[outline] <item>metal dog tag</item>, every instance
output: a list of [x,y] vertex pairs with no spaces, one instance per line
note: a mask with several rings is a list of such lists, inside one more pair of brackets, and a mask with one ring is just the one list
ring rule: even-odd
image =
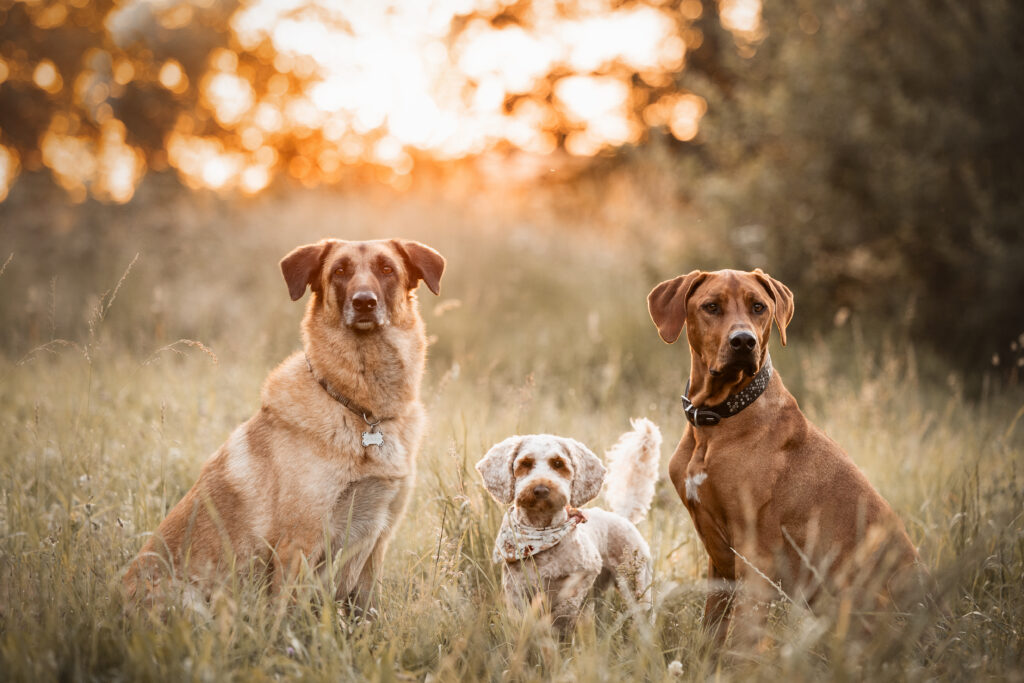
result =
[[371,445],[382,446],[384,442],[382,433],[371,431],[371,432],[362,432],[362,444],[364,448]]

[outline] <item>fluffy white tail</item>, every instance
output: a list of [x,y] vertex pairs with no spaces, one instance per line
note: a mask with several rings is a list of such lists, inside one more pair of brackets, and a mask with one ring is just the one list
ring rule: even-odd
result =
[[657,426],[646,418],[631,419],[633,431],[624,433],[606,454],[607,469],[604,497],[612,511],[636,523],[645,518],[653,499],[660,463],[660,451],[662,436]]

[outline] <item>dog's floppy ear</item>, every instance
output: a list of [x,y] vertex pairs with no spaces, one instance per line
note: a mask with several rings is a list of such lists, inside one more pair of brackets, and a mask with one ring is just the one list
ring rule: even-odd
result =
[[392,240],[394,246],[405,262],[411,278],[411,288],[415,288],[418,284],[419,280],[423,280],[433,294],[438,295],[440,290],[440,282],[445,266],[445,259],[435,250],[419,242],[408,240]]
[[686,320],[688,298],[699,284],[707,277],[708,273],[695,269],[689,273],[660,283],[648,294],[648,306],[650,315],[662,339],[667,343],[673,343],[678,339]]
[[514,491],[513,463],[523,440],[523,436],[513,436],[506,439],[493,446],[475,466],[480,475],[487,490],[498,503],[507,504],[513,500]]
[[319,287],[319,279],[322,266],[322,258],[329,243],[325,240],[318,243],[297,247],[281,260],[280,265],[292,300],[296,301],[304,295],[307,286],[311,286],[316,291]]
[[795,309],[794,302],[794,297],[790,289],[784,284],[768,275],[759,268],[752,272],[775,303],[774,320],[779,330],[781,343],[784,347],[787,342],[786,329],[793,317]]
[[592,451],[583,444],[573,439],[567,438],[561,438],[573,467],[573,478],[571,484],[570,506],[579,507],[597,496],[601,489],[606,471],[602,462]]

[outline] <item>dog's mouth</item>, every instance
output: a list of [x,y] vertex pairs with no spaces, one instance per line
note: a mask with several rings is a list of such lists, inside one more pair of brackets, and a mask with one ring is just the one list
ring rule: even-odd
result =
[[383,327],[384,323],[383,317],[378,310],[372,311],[348,311],[345,317],[345,325],[350,329],[361,334],[371,333],[376,331]]
[[717,367],[709,367],[709,371],[712,377],[735,378],[737,379],[744,376],[751,377],[755,376],[759,370],[758,364],[755,358],[752,356],[748,358],[740,357],[732,358]]
[[534,528],[544,528],[552,525],[555,515],[560,511],[565,508],[565,505],[541,504],[526,505],[521,502],[517,501],[518,514],[520,521]]
[[369,332],[377,330],[380,326],[379,322],[374,318],[363,317],[353,320],[349,327],[359,332]]
[[552,516],[555,512],[564,508],[567,502],[563,497],[552,492],[544,496],[534,495],[532,491],[526,490],[516,498],[516,504],[519,508],[535,515]]
[[748,360],[744,360],[734,363],[732,367],[735,368],[735,371],[740,374],[748,377],[752,377],[756,375],[759,369],[756,360],[752,359]]

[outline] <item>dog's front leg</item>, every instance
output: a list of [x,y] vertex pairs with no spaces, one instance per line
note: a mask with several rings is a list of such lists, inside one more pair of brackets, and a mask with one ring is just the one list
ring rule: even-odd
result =
[[[380,575],[384,556],[394,529],[405,509],[412,486],[410,477],[396,481],[394,494],[383,513],[383,517],[374,531],[375,538],[368,540],[368,552],[352,558],[351,573],[352,578],[346,578],[339,582],[336,598],[340,600],[348,599],[356,610],[368,613],[377,607],[378,597],[375,589]],[[379,499],[385,497],[391,490],[389,485],[376,494]]]
[[615,570],[615,579],[616,587],[630,606],[642,606],[645,611],[653,608],[653,575],[650,558],[637,551],[630,558],[622,562]]
[[553,625],[563,639],[567,640],[571,637],[585,600],[600,572],[582,571],[572,573],[561,579],[552,582],[549,588],[548,593],[552,606],[552,613]]
[[706,601],[703,620],[703,624],[717,643],[721,644],[727,634],[733,606],[734,589],[732,576],[727,577],[715,567],[713,560],[709,557],[708,580],[708,595]]
[[509,607],[520,615],[525,614],[529,609],[535,596],[544,595],[541,585],[541,581],[537,571],[527,571],[522,561],[511,565],[506,564],[503,570],[502,582],[505,598]]
[[319,535],[309,534],[297,534],[281,542],[274,550],[271,557],[271,562],[273,570],[271,578],[271,593],[279,597],[292,596],[295,585],[304,560],[308,561],[315,553],[319,553],[322,549],[322,542]]
[[757,646],[762,650],[769,645],[770,640],[767,636],[766,625],[770,601],[780,598],[791,600],[778,580],[769,578],[777,575],[769,553],[758,552],[756,548],[748,548],[749,555],[739,555],[736,564],[736,575],[737,581],[734,597],[733,637],[740,648],[748,649]]
[[[355,583],[355,587],[348,596],[355,609],[365,613],[376,611],[378,604],[377,596],[375,589],[380,570],[381,563],[387,543],[387,539],[379,539],[364,564]],[[339,585],[339,592],[337,599],[345,599],[346,595],[341,594],[343,587]]]

